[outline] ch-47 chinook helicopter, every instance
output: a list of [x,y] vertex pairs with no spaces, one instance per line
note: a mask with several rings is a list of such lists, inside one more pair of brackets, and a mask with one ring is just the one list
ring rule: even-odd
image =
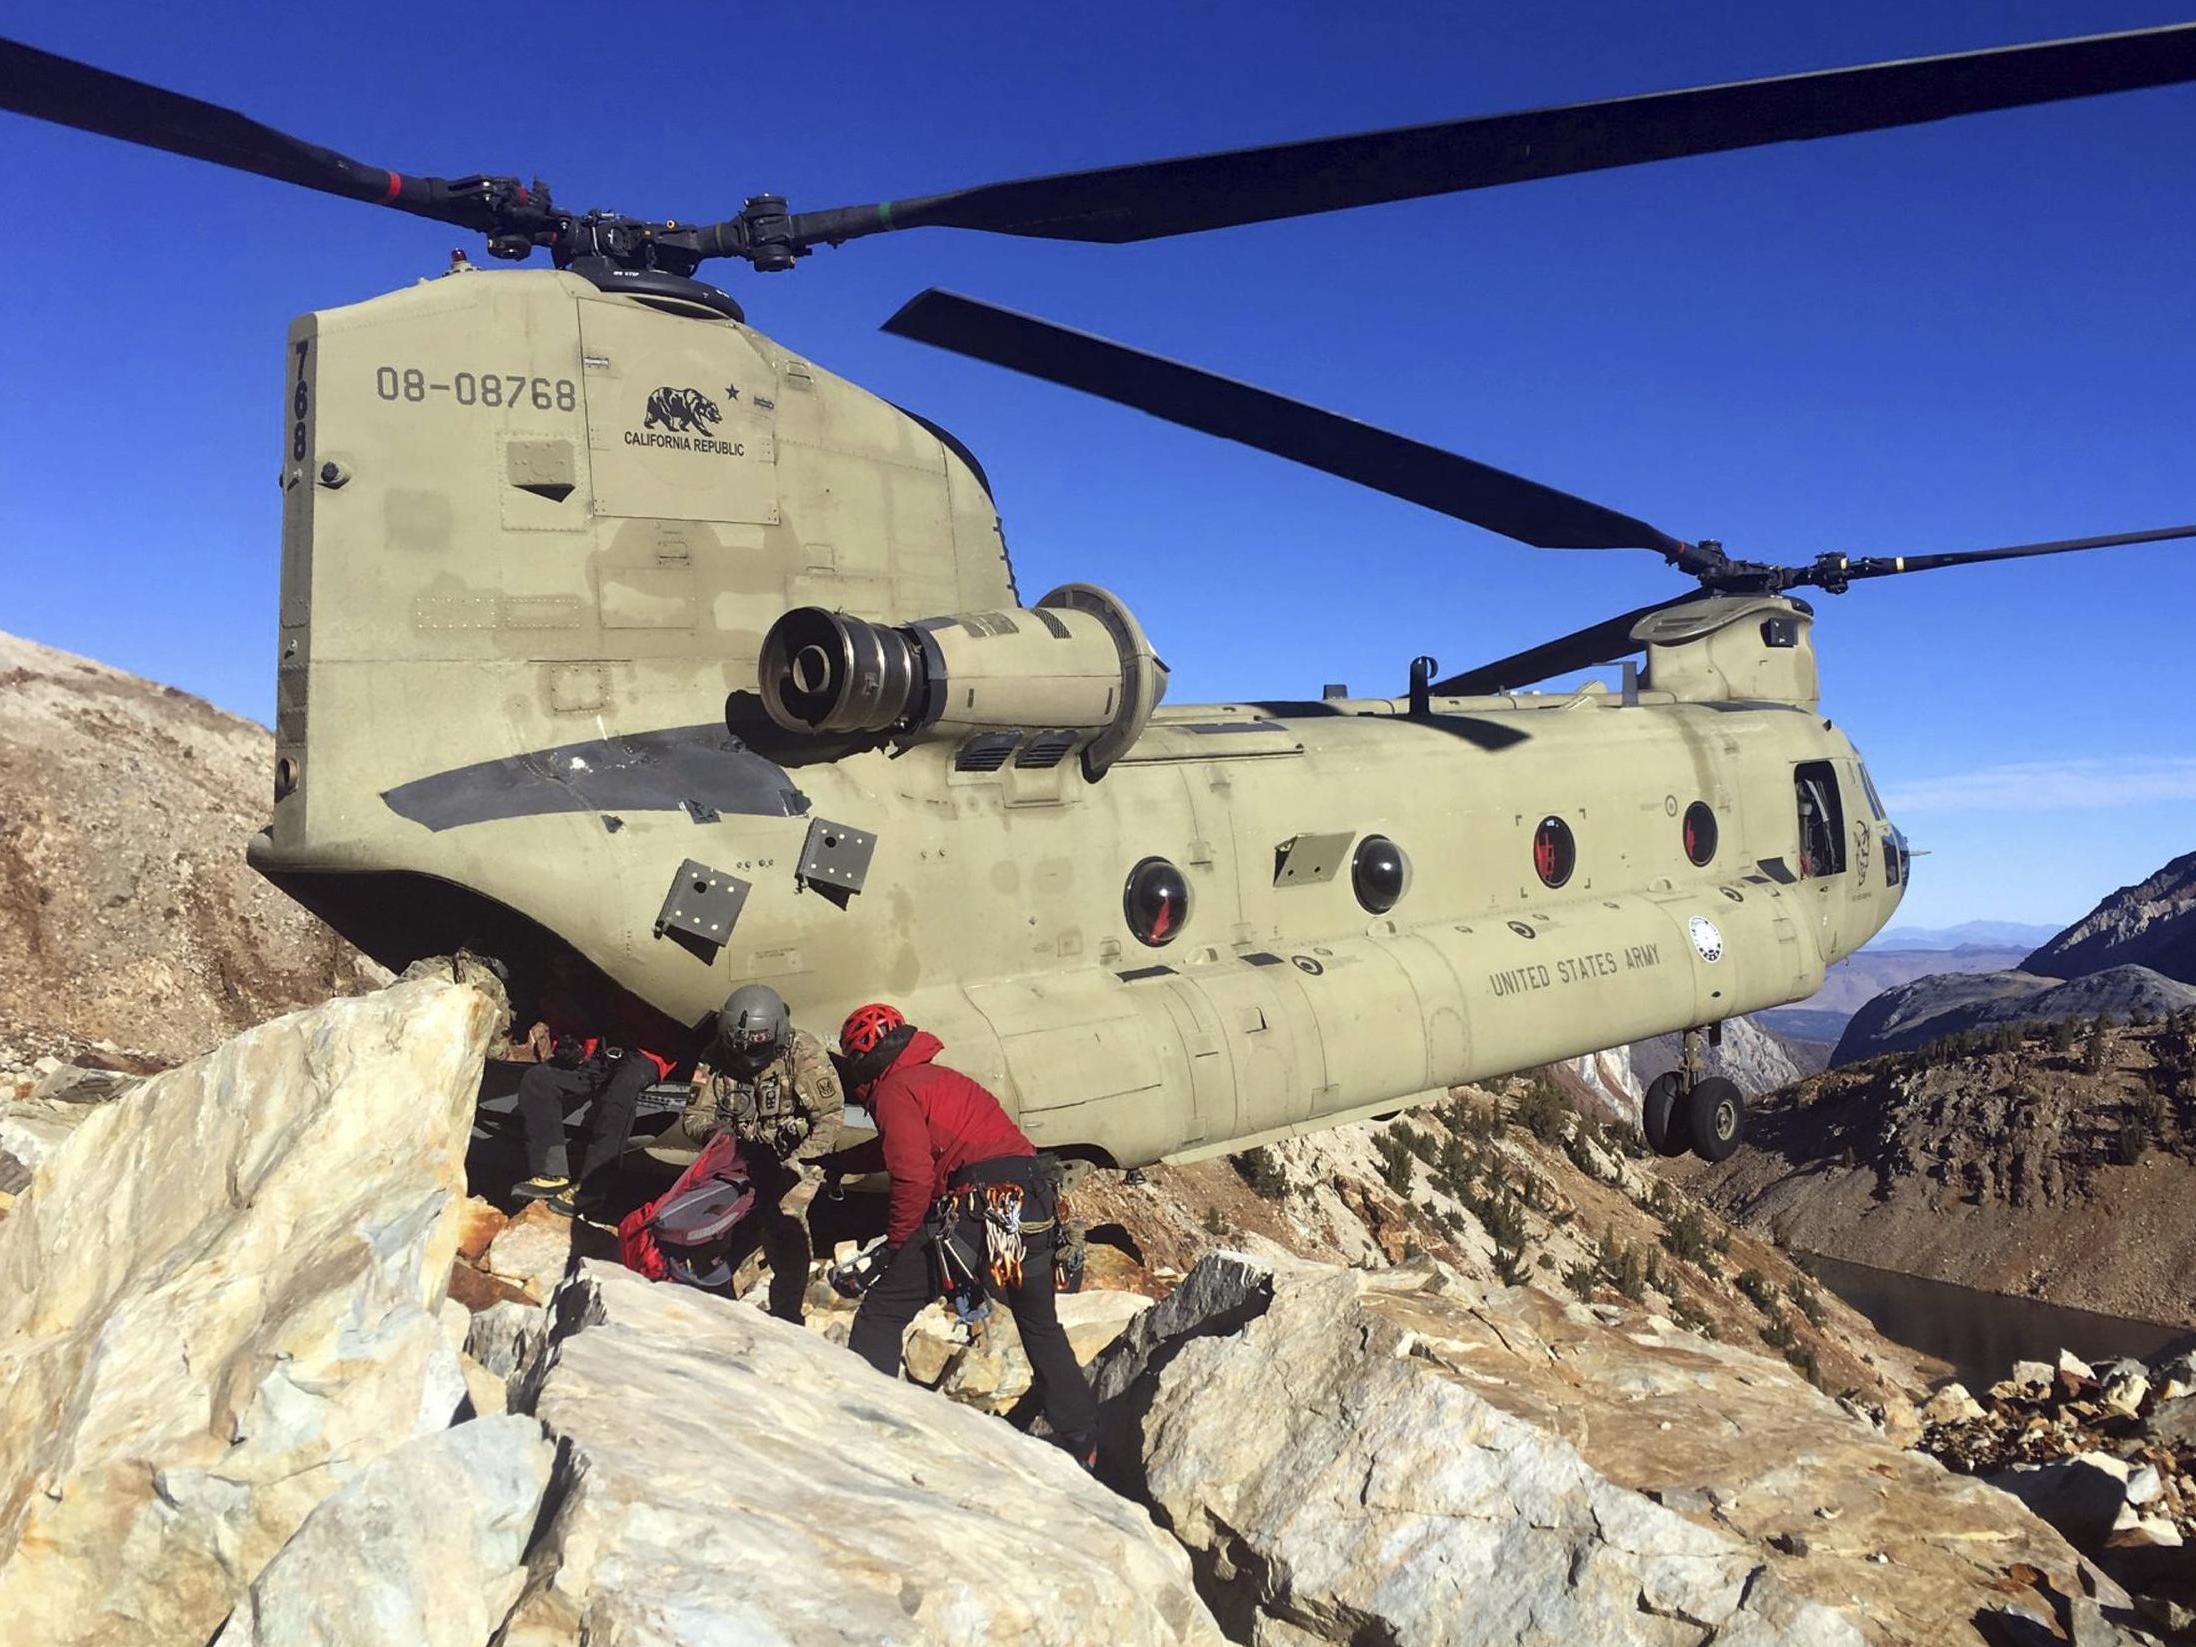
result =
[[[1049,177],[818,213],[758,194],[731,220],[695,225],[562,210],[538,181],[414,177],[355,162],[211,105],[16,44],[0,43],[0,107],[481,232],[499,259],[549,250],[555,269],[447,276],[293,322],[283,357],[283,520],[274,816],[249,849],[255,867],[384,964],[467,945],[505,958],[519,1002],[578,957],[596,1013],[669,1045],[742,981],[767,980],[815,1027],[878,995],[935,1029],[1041,1145],[1129,1164],[1202,1155],[1393,1109],[1449,1085],[1678,1029],[1692,1045],[1728,1017],[1800,999],[1886,922],[1903,894],[1910,858],[1848,739],[1820,714],[1808,589],[1977,562],[2196,536],[2196,526],[1960,553],[1767,564],[1379,429],[962,297],[926,292],[887,328],[1289,458],[1540,548],[1648,548],[1693,582],[1684,594],[1459,674],[1416,660],[1405,696],[1164,707],[1166,668],[1119,599],[1080,582],[1022,599],[982,469],[950,436],[748,326],[737,302],[693,276],[712,257],[785,272],[817,246],[924,226],[1112,243],[2196,79],[2196,24],[1845,69]],[[1739,1095],[1692,1058],[1649,1096],[1657,1146],[1728,1154],[1744,1121]],[[1535,696],[1516,689],[1643,652],[1620,685]]]

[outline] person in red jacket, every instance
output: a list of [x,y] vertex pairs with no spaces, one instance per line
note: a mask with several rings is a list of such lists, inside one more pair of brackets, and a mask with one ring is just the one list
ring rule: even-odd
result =
[[[934,1062],[943,1044],[888,1005],[859,1007],[839,1035],[851,1093],[866,1104],[877,1126],[877,1139],[827,1159],[827,1172],[889,1172],[890,1194],[886,1240],[850,1332],[848,1347],[889,1377],[900,1371],[904,1333],[922,1307],[948,1289],[953,1262],[974,1260],[978,1283],[1002,1294],[1015,1321],[1050,1428],[1087,1469],[1093,1464],[1096,1401],[1057,1317],[1055,1289],[1056,1188],[1037,1163],[1035,1148],[988,1090],[968,1077]],[[1017,1191],[1019,1224],[1008,1232]]]

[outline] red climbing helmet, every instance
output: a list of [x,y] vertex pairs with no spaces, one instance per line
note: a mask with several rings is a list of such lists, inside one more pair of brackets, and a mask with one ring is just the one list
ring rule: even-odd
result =
[[905,1016],[893,1006],[880,1003],[870,1003],[857,1008],[844,1022],[839,1035],[840,1051],[849,1058],[861,1058],[873,1052],[887,1035],[906,1024]]

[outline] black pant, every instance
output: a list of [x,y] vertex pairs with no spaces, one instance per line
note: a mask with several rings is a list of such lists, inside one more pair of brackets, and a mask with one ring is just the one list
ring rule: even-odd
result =
[[[515,1109],[521,1121],[529,1172],[536,1177],[570,1177],[582,1181],[620,1158],[628,1140],[639,1096],[655,1077],[655,1066],[639,1055],[629,1053],[617,1059],[595,1059],[569,1069],[543,1063],[528,1069],[519,1082]],[[570,1171],[566,1139],[566,1115],[583,1103],[590,1103],[586,1147],[578,1173]]]
[[742,1152],[755,1192],[755,1203],[738,1228],[728,1259],[735,1266],[759,1247],[770,1268],[769,1314],[799,1325],[804,1319],[804,1300],[813,1250],[804,1219],[781,1204],[801,1183],[799,1172],[760,1147],[748,1146]]
[[[1055,1227],[1025,1235],[1026,1252],[1021,1283],[1005,1292],[1048,1422],[1055,1434],[1071,1444],[1086,1444],[1095,1432],[1097,1417],[1094,1395],[1057,1317],[1055,1286]],[[902,1247],[864,1297],[850,1332],[848,1347],[889,1377],[898,1375],[905,1329],[926,1304],[940,1295],[933,1245],[919,1235]],[[967,1173],[967,1182],[1015,1181],[1025,1187],[1024,1217],[1042,1222],[1056,1218],[1053,1192],[1025,1159],[980,1163]],[[980,1223],[967,1223],[979,1252],[984,1249]]]

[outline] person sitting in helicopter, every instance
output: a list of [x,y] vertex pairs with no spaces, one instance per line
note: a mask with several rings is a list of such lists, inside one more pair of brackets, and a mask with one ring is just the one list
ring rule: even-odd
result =
[[[541,1015],[526,1034],[496,1055],[506,1062],[531,1065],[519,1079],[515,1105],[530,1177],[511,1191],[520,1200],[543,1200],[561,1217],[577,1216],[592,1186],[621,1159],[628,1144],[641,1094],[652,1084],[668,1078],[674,1066],[670,1058],[638,1045],[627,1047],[610,1039],[615,1030],[593,1023],[581,1003],[581,966],[574,958],[561,954],[549,962],[549,983],[535,1003]],[[571,1168],[566,1119],[584,1104],[588,1109],[584,1148],[577,1171]]]
[[827,1175],[888,1171],[890,1195],[885,1243],[853,1274],[834,1275],[834,1285],[863,1294],[847,1346],[888,1377],[899,1374],[905,1330],[929,1300],[970,1287],[1001,1293],[1014,1318],[1049,1425],[1059,1442],[1087,1469],[1095,1467],[1096,1400],[1057,1317],[1055,1266],[1058,1189],[1031,1142],[987,1089],[968,1077],[934,1062],[944,1046],[889,1005],[873,1002],[850,1014],[839,1036],[849,1086],[874,1118],[878,1136],[824,1161]]

